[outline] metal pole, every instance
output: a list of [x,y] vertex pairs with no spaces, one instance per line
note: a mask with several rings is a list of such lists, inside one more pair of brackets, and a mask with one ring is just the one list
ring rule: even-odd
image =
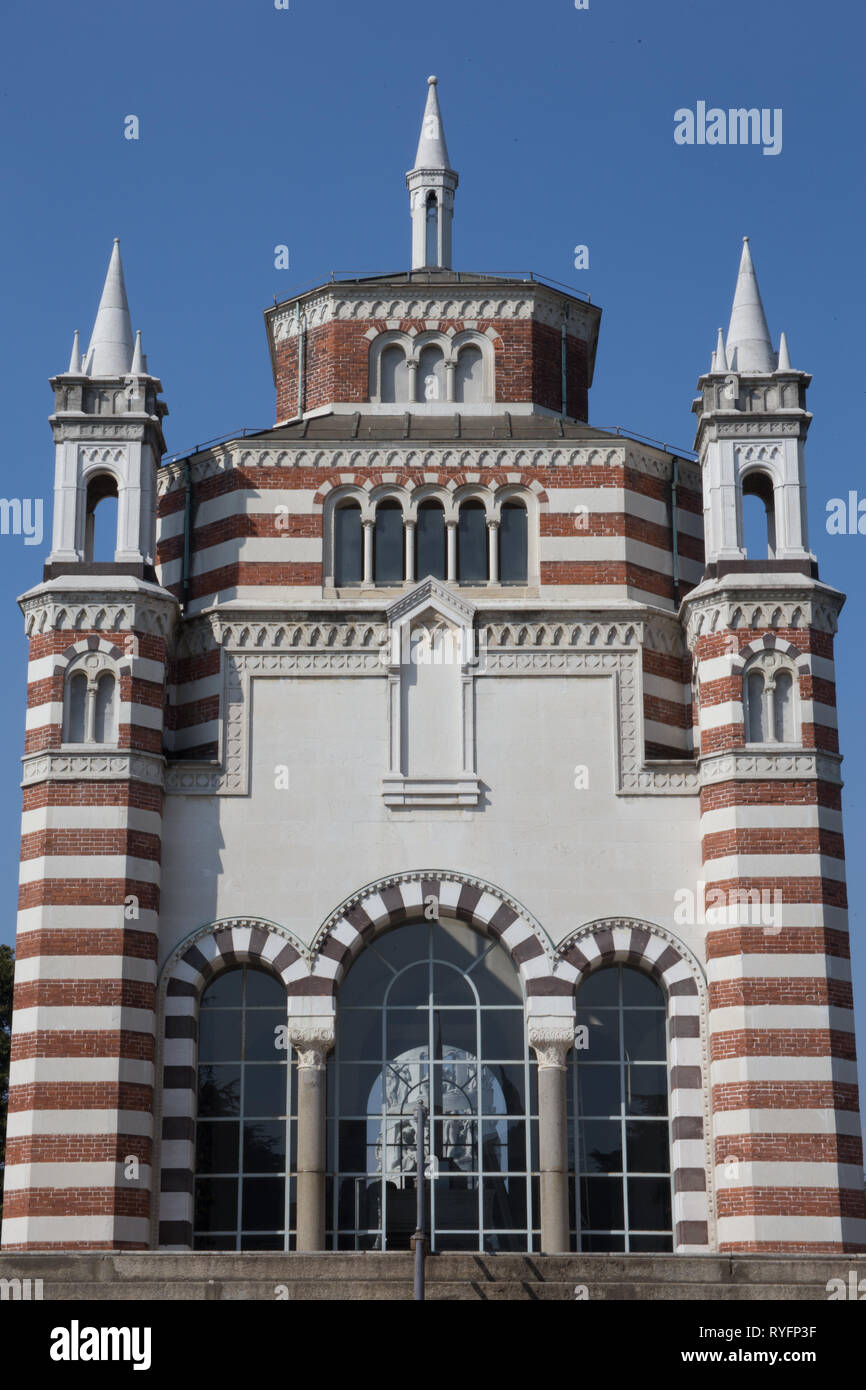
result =
[[416,1228],[413,1239],[414,1255],[414,1301],[424,1301],[425,1297],[425,1133],[427,1109],[420,1103],[414,1110],[416,1133],[416,1175],[417,1193]]

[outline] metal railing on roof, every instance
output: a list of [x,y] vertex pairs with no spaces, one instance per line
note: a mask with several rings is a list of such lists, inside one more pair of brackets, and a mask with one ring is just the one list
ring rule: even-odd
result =
[[[295,287],[279,301],[274,295],[274,306],[287,302],[309,291],[330,284],[359,282],[367,280],[388,280],[419,285],[433,286],[440,282],[439,277],[430,279],[430,270],[426,268],[397,272],[331,270],[326,277],[306,281]],[[484,272],[460,271],[451,271],[454,283],[504,279],[538,284],[566,291],[569,295],[591,304],[591,296],[586,291],[532,271],[497,270]]]

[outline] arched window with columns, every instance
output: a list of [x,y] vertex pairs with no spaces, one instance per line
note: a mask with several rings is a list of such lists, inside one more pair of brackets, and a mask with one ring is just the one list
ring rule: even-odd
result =
[[800,724],[798,686],[795,667],[787,656],[772,648],[757,653],[747,660],[743,672],[743,693],[745,740],[747,744],[798,744],[801,737]]
[[117,744],[119,691],[117,670],[108,656],[99,651],[89,651],[74,658],[66,672],[64,688],[63,739],[64,744],[112,746]]

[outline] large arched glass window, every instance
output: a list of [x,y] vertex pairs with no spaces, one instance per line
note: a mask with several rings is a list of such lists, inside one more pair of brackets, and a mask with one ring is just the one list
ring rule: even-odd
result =
[[380,502],[376,510],[374,533],[374,579],[377,584],[402,583],[404,578],[404,545],[403,514],[399,502],[390,499]]
[[489,575],[488,563],[489,559],[486,514],[483,504],[479,501],[470,500],[461,504],[458,521],[458,580],[464,583],[486,583]]
[[415,1107],[421,1100],[431,1115],[426,1153],[432,1152],[428,1210],[433,1249],[506,1251],[538,1249],[539,1201],[537,1182],[537,1069],[527,1047],[521,984],[505,949],[455,921],[405,923],[367,947],[349,971],[338,996],[337,1047],[329,1066],[329,1166],[332,1176],[328,1221],[329,1243],[336,1249],[407,1249],[416,1222]]
[[441,349],[433,344],[423,348],[420,354],[418,369],[418,400],[428,403],[446,400],[446,391],[444,357]]
[[587,977],[577,994],[577,1025],[587,1027],[587,1045],[571,1052],[568,1104],[571,1229],[578,1251],[673,1251],[666,1006],[663,991],[647,974],[620,964]]
[[379,398],[383,402],[406,402],[409,396],[409,372],[405,353],[402,347],[394,344],[383,349],[379,362],[380,380]]
[[458,355],[455,373],[455,399],[459,402],[480,402],[483,398],[483,362],[481,349],[473,344],[461,349]]
[[284,987],[272,975],[246,965],[220,974],[202,996],[199,1022],[198,1097],[193,1247],[211,1250],[288,1250],[294,1243],[296,1196],[292,1160],[295,1150],[295,1069],[285,1048],[286,1000]]
[[499,578],[501,583],[526,583],[527,579],[528,553],[527,542],[527,514],[525,506],[519,502],[505,502],[501,510],[499,532]]
[[446,541],[444,512],[440,503],[431,500],[420,503],[417,515],[416,538],[416,576],[420,581],[429,575],[440,580],[446,578]]
[[363,547],[361,514],[360,507],[354,503],[347,503],[337,507],[334,513],[334,583],[336,587],[361,584],[363,576]]

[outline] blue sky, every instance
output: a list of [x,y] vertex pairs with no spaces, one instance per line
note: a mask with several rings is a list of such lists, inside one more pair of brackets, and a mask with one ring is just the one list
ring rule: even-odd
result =
[[[827,535],[826,502],[860,487],[864,309],[862,172],[850,153],[862,145],[863,8],[801,1],[594,0],[581,12],[568,0],[348,4],[345,0],[291,0],[287,11],[266,0],[111,1],[6,0],[0,101],[2,365],[7,397],[4,495],[46,499],[46,544],[26,547],[21,536],[0,536],[0,639],[8,679],[0,687],[0,770],[9,792],[0,805],[0,940],[14,940],[26,649],[15,596],[38,581],[48,545],[53,464],[48,377],[66,368],[74,328],[89,336],[113,237],[120,236],[133,321],[165,390],[169,452],[275,417],[262,309],[274,298],[336,271],[376,272],[408,267],[409,223],[404,173],[412,164],[429,73],[437,73],[451,161],[460,173],[454,229],[455,265],[478,270],[533,270],[587,291],[604,310],[590,417],[687,448],[694,438],[690,405],[698,375],[707,368],[718,325],[727,323],[742,235],[749,234],[772,335],[787,330],[793,365],[815,374],[809,400],[815,419],[807,450],[811,539],[824,579],[848,593],[837,652],[852,931],[861,1036],[866,1037],[866,950],[858,941],[866,895],[866,857],[859,853],[865,814],[866,726],[861,716],[865,537]],[[674,142],[674,111],[697,104],[783,109],[782,151],[769,157],[757,146],[680,146]],[[290,247],[290,270],[273,268],[277,244]],[[573,269],[575,245],[589,247],[589,269]],[[124,139],[124,119],[139,117],[140,139]]]

